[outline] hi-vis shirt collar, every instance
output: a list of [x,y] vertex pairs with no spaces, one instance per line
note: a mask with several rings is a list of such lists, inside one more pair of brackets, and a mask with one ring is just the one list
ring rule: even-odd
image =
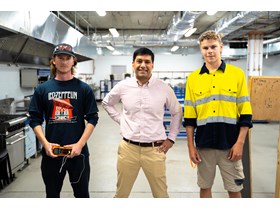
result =
[[[204,74],[205,73],[209,74],[209,70],[207,68],[205,62],[201,69],[200,74]],[[221,59],[222,62],[218,69],[216,70],[222,70],[224,73],[226,66],[226,65],[224,61],[222,60]]]

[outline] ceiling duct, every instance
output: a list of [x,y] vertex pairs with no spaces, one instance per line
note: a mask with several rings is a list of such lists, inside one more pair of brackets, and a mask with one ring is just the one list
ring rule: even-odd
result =
[[264,52],[267,52],[268,55],[276,55],[280,54],[280,42],[276,43],[274,43],[265,45],[264,48]]
[[257,16],[251,17],[250,12],[239,11],[233,12],[228,13],[228,15],[218,21],[209,28],[217,32],[222,33],[224,37],[242,27],[257,19]]
[[[218,21],[209,28],[210,29],[222,33],[225,40],[234,39],[235,37],[239,37],[243,36],[245,41],[247,41],[247,37],[248,33],[252,31],[251,29],[248,29],[248,31],[244,30],[238,30],[253,23],[255,21],[263,17],[267,20],[268,20],[268,18],[273,21],[274,18],[279,18],[280,14],[279,12],[267,11],[235,11],[228,13],[228,15]],[[262,30],[261,26],[258,31],[262,31]]]
[[[235,11],[228,13],[229,14],[218,21],[209,28],[210,30],[214,30],[218,32],[223,34],[223,42],[230,45],[229,46],[233,51],[229,54],[234,57],[240,57],[246,58],[247,55],[246,52],[248,37],[248,33],[253,31],[251,30],[250,25],[261,19],[264,19],[266,25],[272,24],[275,20],[280,18],[280,14],[279,11]],[[264,40],[264,50],[267,54],[272,55],[279,54],[280,50],[280,38],[275,38],[270,40]],[[258,32],[262,32],[262,27],[258,28]],[[241,40],[236,37],[245,37]],[[231,39],[233,41],[227,41]]]
[[184,36],[184,35],[189,28],[193,28],[195,19],[204,12],[186,11],[184,12],[179,12],[173,16],[173,17],[168,27],[166,32],[167,36],[175,41],[175,42]]
[[138,47],[151,47],[149,48],[157,47],[162,49],[167,48],[169,52],[168,48],[172,47],[175,43],[179,46],[197,46],[197,40],[191,39],[181,39],[184,35],[187,29],[192,28],[195,20],[202,12],[187,11],[185,12],[177,12],[173,17],[165,31],[160,29],[151,31],[149,30],[142,30],[140,34],[139,31],[133,30],[124,30],[118,29],[120,36],[118,37],[113,37],[106,31],[93,34],[90,38],[96,47],[105,47],[109,43],[117,48],[126,49],[132,49]]

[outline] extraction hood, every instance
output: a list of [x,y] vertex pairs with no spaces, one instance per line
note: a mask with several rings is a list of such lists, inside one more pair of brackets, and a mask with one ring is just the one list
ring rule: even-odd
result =
[[88,60],[92,60],[94,55],[96,55],[96,50],[94,46],[91,47],[91,43],[88,38],[59,19],[56,16],[49,12],[45,12],[41,11],[37,12],[18,12],[0,11],[0,63],[3,63],[19,65],[40,66],[49,66],[49,62],[55,45],[62,43],[68,43],[72,45],[77,56],[79,62]]

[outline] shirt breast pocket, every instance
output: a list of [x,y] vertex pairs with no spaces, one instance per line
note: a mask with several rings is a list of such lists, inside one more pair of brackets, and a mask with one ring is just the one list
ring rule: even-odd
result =
[[237,94],[237,88],[236,88],[232,86],[227,86],[229,87],[225,87],[221,89],[221,97],[224,98],[225,101],[232,102],[236,102]]
[[196,88],[198,89],[194,89],[194,92],[193,90],[195,97],[196,101],[197,100],[209,97],[211,93],[210,94],[210,89],[202,88]]

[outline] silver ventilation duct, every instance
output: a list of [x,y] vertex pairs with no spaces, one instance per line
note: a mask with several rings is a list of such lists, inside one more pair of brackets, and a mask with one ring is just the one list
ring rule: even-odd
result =
[[193,28],[194,24],[196,18],[204,12],[197,12],[191,11],[187,11],[185,12],[179,12],[175,15],[173,17],[172,21],[170,22],[166,33],[168,37],[174,41],[175,42],[183,37],[187,30],[191,28]]
[[[208,29],[213,30],[223,34],[223,43],[228,44],[235,41],[227,41],[236,39],[236,42],[238,42],[238,38],[242,37],[246,40],[245,43],[247,43],[248,32],[249,33],[253,31],[248,27],[248,30],[243,29],[248,26],[249,26],[259,19],[264,18],[266,21],[267,26],[275,21],[275,19],[280,19],[280,11],[235,11],[228,13],[228,15],[218,21]],[[279,42],[279,38],[275,38],[270,40],[264,40],[264,52],[269,55],[280,54]],[[232,49],[227,51],[230,53],[225,56],[232,57],[236,57],[243,58],[247,56],[247,52],[245,47],[245,49]],[[258,31],[262,31],[261,27]]]
[[98,33],[94,33],[90,38],[94,44],[98,47],[106,47],[109,42],[112,46],[122,48],[122,50],[126,48],[143,47],[143,46],[152,48],[156,47],[158,48],[170,50],[169,48],[176,44],[180,46],[197,46],[197,40],[193,39],[181,39],[186,32],[186,30],[193,27],[195,19],[204,12],[185,11],[187,12],[179,12],[174,15],[168,26],[166,30],[142,30],[140,35],[139,31],[127,30],[118,30],[121,36],[117,37],[112,37],[108,32]]
[[7,63],[43,66],[49,66],[49,60],[52,54],[54,46],[63,42],[71,44],[73,46],[79,61],[91,60],[95,54],[96,56],[95,47],[91,47],[92,43],[88,38],[59,19],[53,14],[49,12],[38,11],[38,12],[31,11],[27,12],[21,12],[17,11],[13,12],[5,11],[0,11],[0,62]]
[[[231,40],[237,37],[247,37],[248,33],[252,31],[252,29],[250,29],[246,30],[242,27],[248,26],[259,19],[263,18],[266,22],[268,25],[270,20],[272,22],[276,19],[274,18],[279,19],[280,17],[280,12],[278,11],[235,11],[228,13],[228,15],[222,18],[209,28],[209,29],[214,30],[223,34],[223,35],[227,40]],[[258,30],[260,31],[263,29],[261,28]],[[242,28],[243,28],[242,30],[238,30]]]

